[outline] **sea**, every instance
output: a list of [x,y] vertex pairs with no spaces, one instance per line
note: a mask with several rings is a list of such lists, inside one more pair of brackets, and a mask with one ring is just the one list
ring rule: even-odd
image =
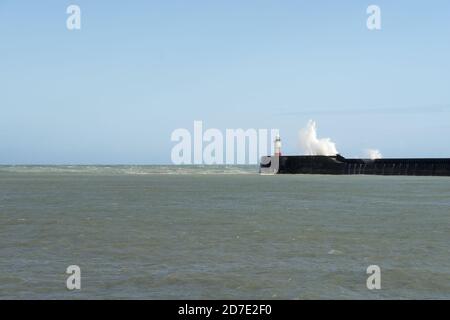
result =
[[[260,176],[256,166],[0,166],[0,299],[450,299],[450,177],[288,175]],[[69,290],[67,283],[72,275],[69,266],[79,266],[80,289]]]

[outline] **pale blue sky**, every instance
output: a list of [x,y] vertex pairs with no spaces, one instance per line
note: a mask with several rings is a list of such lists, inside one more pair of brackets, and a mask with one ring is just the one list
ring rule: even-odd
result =
[[[145,164],[170,163],[171,133],[176,128],[192,129],[194,120],[203,120],[205,128],[280,128],[284,153],[299,154],[297,131],[310,119],[317,120],[320,137],[331,137],[343,156],[361,156],[364,148],[379,148],[385,157],[450,157],[450,4],[448,0],[426,1],[170,1],[86,1],[46,1],[0,0],[0,164],[112,164],[116,163]],[[66,27],[66,7],[77,3],[82,9],[82,30],[69,32]],[[382,31],[369,31],[366,27],[366,7],[371,4],[380,5],[382,15]]]

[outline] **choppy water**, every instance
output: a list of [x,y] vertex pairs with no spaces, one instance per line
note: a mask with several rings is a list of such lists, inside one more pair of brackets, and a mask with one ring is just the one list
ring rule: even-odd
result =
[[[258,176],[256,167],[95,166],[2,166],[0,170],[0,298],[61,299],[121,298],[154,299],[166,298],[311,299],[450,298],[450,178],[424,177],[332,176],[307,175]],[[66,290],[66,267],[73,264],[81,266],[82,290],[74,292]],[[382,290],[370,291],[366,288],[366,268],[371,264],[380,265]]]

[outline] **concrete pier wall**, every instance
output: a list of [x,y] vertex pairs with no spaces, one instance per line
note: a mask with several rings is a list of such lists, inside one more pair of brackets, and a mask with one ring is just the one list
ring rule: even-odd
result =
[[349,175],[359,174],[372,175],[400,175],[423,176],[450,176],[450,159],[435,159],[431,158],[403,159],[378,159],[374,160],[366,159],[347,159],[339,155],[335,156],[272,156],[262,157],[260,167],[260,172],[264,174],[320,174]]

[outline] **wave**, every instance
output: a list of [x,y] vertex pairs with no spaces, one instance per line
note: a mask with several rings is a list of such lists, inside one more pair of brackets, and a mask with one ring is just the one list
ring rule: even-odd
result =
[[254,165],[110,165],[112,166],[104,165],[2,165],[0,168],[0,173],[39,174],[74,174],[97,175],[209,175],[219,175],[232,174],[236,175],[247,174],[254,174],[258,173],[258,167]]

